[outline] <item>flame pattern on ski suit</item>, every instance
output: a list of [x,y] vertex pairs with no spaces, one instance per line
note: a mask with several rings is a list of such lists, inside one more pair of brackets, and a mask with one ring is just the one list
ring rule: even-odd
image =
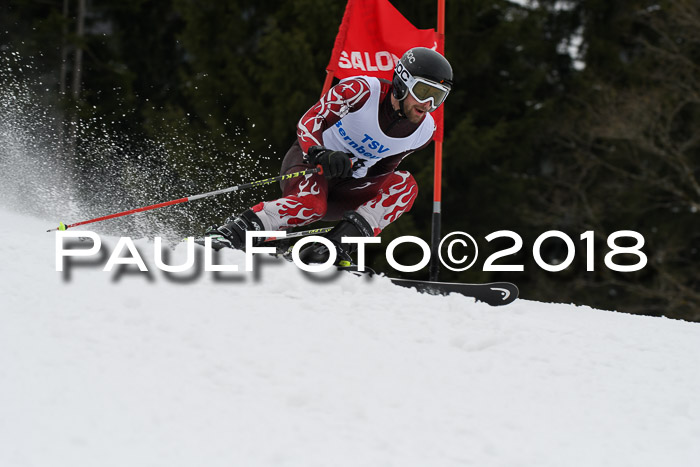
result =
[[336,123],[352,110],[360,107],[366,102],[370,95],[370,89],[368,83],[362,79],[350,79],[333,87],[322,97],[320,101],[302,116],[297,125],[297,137],[305,154],[310,147],[316,145],[322,145],[321,136],[325,130]]
[[287,229],[294,226],[306,225],[322,218],[326,212],[326,203],[318,196],[321,192],[318,182],[312,180],[313,175],[307,175],[297,186],[297,192],[274,201],[260,203],[253,208],[266,228],[273,230]]
[[396,171],[389,175],[382,185],[375,198],[365,203],[356,210],[366,220],[367,220],[374,230],[375,236],[379,234],[385,227],[396,220],[405,212],[410,210],[417,196],[418,190],[417,184],[409,172],[403,171]]

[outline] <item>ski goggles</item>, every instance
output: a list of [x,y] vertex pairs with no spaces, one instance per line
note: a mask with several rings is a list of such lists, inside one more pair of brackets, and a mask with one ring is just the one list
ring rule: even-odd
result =
[[407,87],[412,96],[421,104],[431,100],[431,107],[430,112],[434,111],[443,103],[450,91],[450,87],[446,85],[423,78],[419,77],[415,77],[399,62],[396,67],[396,72],[401,78]]

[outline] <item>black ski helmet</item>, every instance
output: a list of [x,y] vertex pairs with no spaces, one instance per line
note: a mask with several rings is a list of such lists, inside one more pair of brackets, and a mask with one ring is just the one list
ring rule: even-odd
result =
[[453,74],[451,65],[443,55],[431,49],[423,47],[416,47],[406,51],[396,66],[392,82],[393,84],[393,94],[396,99],[402,102],[407,96],[409,90],[404,80],[399,74],[403,68],[416,78],[423,78],[443,85],[451,89],[453,82]]

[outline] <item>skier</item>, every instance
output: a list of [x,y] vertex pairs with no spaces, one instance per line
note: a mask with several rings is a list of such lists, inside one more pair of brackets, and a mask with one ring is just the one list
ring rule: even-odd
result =
[[[329,90],[297,123],[297,139],[282,160],[281,175],[319,166],[323,172],[282,181],[283,198],[260,203],[237,216],[229,218],[220,226],[211,228],[205,235],[223,236],[233,248],[244,249],[247,230],[277,231],[305,225],[321,220],[341,220],[326,236],[338,250],[336,264],[350,264],[357,245],[350,243],[341,243],[341,237],[375,237],[388,225],[410,210],[417,195],[418,187],[410,173],[396,170],[401,160],[409,154],[428,145],[435,131],[435,123],[430,113],[442,104],[452,88],[453,75],[451,65],[442,55],[428,48],[416,47],[407,51],[397,63],[392,81],[365,76],[346,78]],[[326,262],[331,254],[323,243],[311,243],[300,252],[300,259],[308,264]],[[264,239],[258,238],[256,245]]]

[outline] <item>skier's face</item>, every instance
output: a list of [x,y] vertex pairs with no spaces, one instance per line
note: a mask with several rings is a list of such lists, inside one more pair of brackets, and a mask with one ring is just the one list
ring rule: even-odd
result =
[[409,92],[405,99],[404,104],[404,112],[407,118],[410,122],[415,124],[420,123],[431,108],[431,102],[429,101],[422,103],[418,102]]

